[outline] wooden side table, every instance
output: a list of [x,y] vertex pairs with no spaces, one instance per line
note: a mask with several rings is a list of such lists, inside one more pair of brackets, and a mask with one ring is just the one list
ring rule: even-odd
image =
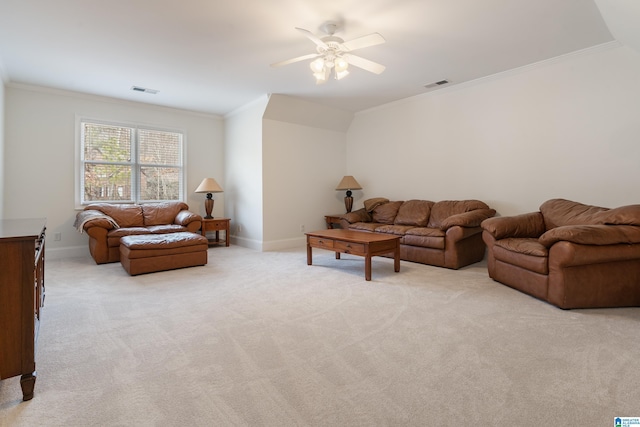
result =
[[[206,237],[207,231],[215,231],[215,240],[209,239],[209,245],[218,245],[225,242],[225,246],[229,247],[230,223],[230,218],[222,218],[204,219],[203,217],[201,229],[201,234]],[[225,239],[221,242],[219,234],[220,230],[225,231]]]
[[325,215],[325,219],[327,227],[327,229],[340,228],[340,220],[343,214],[337,214],[333,215]]

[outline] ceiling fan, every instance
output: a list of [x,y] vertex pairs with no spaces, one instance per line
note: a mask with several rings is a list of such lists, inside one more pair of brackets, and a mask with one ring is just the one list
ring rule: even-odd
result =
[[378,32],[356,38],[346,42],[341,38],[334,35],[338,28],[338,23],[329,20],[321,28],[328,36],[319,37],[304,28],[294,28],[303,34],[316,44],[316,53],[304,55],[287,60],[271,64],[272,67],[278,67],[309,59],[315,59],[309,64],[317,84],[322,84],[326,82],[333,71],[335,79],[340,80],[349,73],[348,68],[351,65],[379,75],[385,70],[385,66],[353,54],[352,51],[384,43],[385,39]]

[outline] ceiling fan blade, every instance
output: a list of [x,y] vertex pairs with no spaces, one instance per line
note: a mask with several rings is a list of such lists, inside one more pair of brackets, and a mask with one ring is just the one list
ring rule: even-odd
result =
[[346,54],[343,56],[347,61],[348,63],[355,66],[376,74],[380,74],[384,71],[386,67],[382,65],[364,58],[354,55],[350,54]]
[[302,33],[312,41],[318,46],[325,48],[327,48],[327,46],[325,42],[317,36],[309,31],[305,29],[297,27],[295,27],[295,29]]
[[380,44],[385,43],[386,41],[383,36],[378,33],[373,33],[342,43],[342,45],[347,51],[351,51],[363,48]]
[[275,67],[274,68],[282,66],[301,61],[308,59],[312,59],[317,57],[320,55],[316,53],[313,54],[309,54],[290,59],[271,64],[271,67]]

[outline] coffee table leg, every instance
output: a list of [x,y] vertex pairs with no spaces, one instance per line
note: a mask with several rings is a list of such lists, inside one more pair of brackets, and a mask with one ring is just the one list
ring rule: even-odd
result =
[[307,263],[308,265],[312,265],[312,249],[311,245],[307,244]]
[[399,244],[396,248],[396,249],[394,252],[394,270],[395,272],[399,272],[400,270],[400,255]]
[[335,252],[335,259],[340,259],[340,252]]
[[366,281],[370,281],[371,279],[371,257],[370,255],[366,255],[365,258],[365,279]]

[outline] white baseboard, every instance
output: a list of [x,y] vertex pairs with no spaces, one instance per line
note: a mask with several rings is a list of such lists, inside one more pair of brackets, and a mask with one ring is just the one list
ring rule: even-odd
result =
[[59,259],[81,257],[86,256],[90,256],[89,249],[86,245],[84,246],[79,246],[58,248],[54,248],[46,247],[46,255],[47,259]]
[[262,251],[262,242],[257,240],[244,238],[235,236],[231,236],[230,240],[230,244],[232,244],[240,246],[258,251]]
[[265,242],[252,239],[248,239],[235,236],[231,236],[230,243],[240,246],[259,251],[274,251],[295,248],[304,247],[306,244],[306,239],[304,236],[297,238]]
[[297,238],[281,240],[267,242],[263,242],[263,251],[273,251],[304,247],[306,244],[306,238],[303,236]]

